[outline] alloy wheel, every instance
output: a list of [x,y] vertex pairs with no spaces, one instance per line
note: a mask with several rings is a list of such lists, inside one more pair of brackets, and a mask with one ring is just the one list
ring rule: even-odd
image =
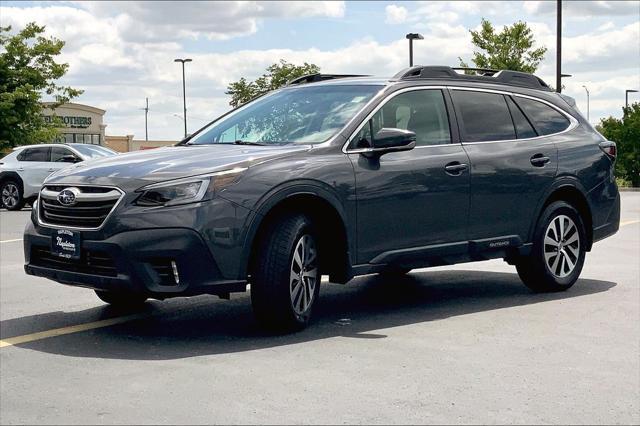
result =
[[580,255],[580,238],[577,226],[571,218],[565,215],[559,215],[552,220],[545,233],[544,244],[544,254],[546,265],[550,272],[555,276],[559,278],[563,278],[571,274],[575,268]]
[[12,183],[7,183],[2,189],[2,201],[5,207],[12,208],[16,206],[20,197],[18,187]]
[[290,272],[290,295],[292,306],[296,314],[300,315],[307,311],[313,302],[316,287],[318,284],[317,251],[314,239],[310,235],[306,234],[300,237],[295,247]]

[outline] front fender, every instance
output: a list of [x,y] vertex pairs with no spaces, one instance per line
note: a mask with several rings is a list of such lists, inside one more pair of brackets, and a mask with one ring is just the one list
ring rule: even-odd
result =
[[348,220],[349,215],[335,189],[325,183],[309,179],[298,179],[286,182],[277,186],[260,198],[252,210],[252,214],[247,219],[244,228],[246,232],[244,239],[242,260],[240,266],[239,276],[246,276],[248,272],[248,265],[254,241],[262,223],[269,211],[282,202],[292,197],[300,195],[308,195],[317,197],[328,203],[335,209],[344,225],[347,238],[347,243],[350,253],[355,253],[355,239],[349,237],[354,231],[354,225]]

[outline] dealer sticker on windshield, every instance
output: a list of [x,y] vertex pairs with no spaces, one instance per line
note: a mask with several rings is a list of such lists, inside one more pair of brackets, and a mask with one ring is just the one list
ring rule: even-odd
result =
[[52,238],[52,243],[51,252],[55,255],[66,258],[76,259],[80,258],[81,251],[80,248],[80,233],[62,229],[53,233]]

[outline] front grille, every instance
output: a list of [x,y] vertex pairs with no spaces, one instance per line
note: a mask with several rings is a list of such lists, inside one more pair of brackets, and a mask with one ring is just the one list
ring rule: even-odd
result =
[[[56,185],[47,185],[41,191],[38,207],[39,220],[45,225],[65,226],[86,229],[92,229],[99,228],[110,213],[122,195],[122,192],[115,188],[107,187],[93,187],[79,186],[75,187]],[[64,189],[73,189],[77,194],[75,198],[75,204],[68,206],[62,204],[58,199],[58,194]]]
[[96,275],[113,277],[117,276],[117,272],[113,258],[107,252],[83,250],[80,259],[70,259],[57,256],[51,253],[48,248],[37,246],[32,246],[30,263],[35,266],[45,267],[59,270]]

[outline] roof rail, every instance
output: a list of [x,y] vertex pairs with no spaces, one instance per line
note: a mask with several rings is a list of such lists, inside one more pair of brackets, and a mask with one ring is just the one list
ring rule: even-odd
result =
[[343,78],[356,77],[368,77],[368,75],[344,74],[325,74],[317,73],[315,74],[310,74],[306,75],[290,80],[287,84],[287,86],[303,84],[316,82],[335,79]]
[[486,68],[461,67],[452,67],[453,70],[458,71],[464,71],[466,75],[481,75],[492,76],[497,73],[499,72],[499,70]]
[[[432,79],[455,79],[463,81],[474,81],[498,84],[510,85],[548,91],[553,91],[543,80],[532,74],[517,71],[505,70],[498,70],[479,68],[454,68],[446,66],[415,66],[405,69],[396,74],[393,78],[399,80]],[[462,74],[455,71],[473,71],[481,74]]]

